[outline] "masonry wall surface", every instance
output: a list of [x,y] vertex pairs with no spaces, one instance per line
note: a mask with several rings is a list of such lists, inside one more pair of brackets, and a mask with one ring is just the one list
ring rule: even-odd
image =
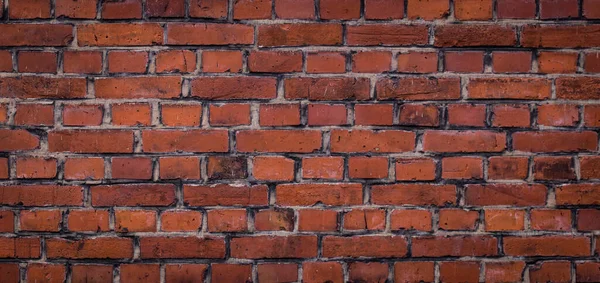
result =
[[600,162],[598,139],[600,127],[600,0],[35,0],[0,0],[0,282],[262,282],[600,282]]

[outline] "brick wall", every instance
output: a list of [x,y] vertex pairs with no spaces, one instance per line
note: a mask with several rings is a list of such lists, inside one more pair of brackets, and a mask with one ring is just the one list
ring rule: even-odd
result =
[[600,0],[56,0],[0,0],[0,282],[262,282],[600,282],[600,157],[597,150],[600,115]]

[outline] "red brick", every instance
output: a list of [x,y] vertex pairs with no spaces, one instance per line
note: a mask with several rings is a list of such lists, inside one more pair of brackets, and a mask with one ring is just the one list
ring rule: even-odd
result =
[[405,257],[407,254],[407,242],[405,238],[401,236],[359,236],[349,237],[325,236],[322,241],[322,251],[323,257],[376,257],[380,258],[397,257]]
[[529,25],[523,27],[521,34],[521,45],[524,47],[552,47],[556,48],[569,47],[592,47],[600,44],[600,39],[592,34],[599,32],[598,31],[598,27],[593,25],[585,26],[578,25],[576,26],[568,26],[546,25],[541,26],[535,25]]
[[103,19],[138,19],[142,17],[142,0],[124,0],[119,2],[109,1],[111,2],[104,1],[102,2],[101,15]]
[[308,130],[244,130],[237,132],[237,149],[241,152],[289,152],[308,153],[316,151],[321,148],[321,132]]
[[51,17],[51,4],[50,0],[21,0],[19,1],[11,2],[8,16],[10,20],[11,19],[42,19]]
[[355,124],[358,125],[376,125],[391,126],[393,123],[393,105],[389,104],[358,104],[354,106]]
[[57,161],[55,158],[19,157],[16,161],[16,178],[42,179],[55,178],[57,173]]
[[600,187],[598,187],[594,184],[573,184],[569,185],[563,185],[556,188],[556,203],[559,205],[596,205],[600,204]]
[[427,232],[432,230],[432,216],[430,211],[424,210],[402,210],[394,209],[391,214],[391,222],[390,226],[391,230],[410,230],[423,231]]
[[206,258],[223,259],[225,256],[225,242],[223,238],[218,238],[187,236],[183,236],[157,237],[140,237],[140,257],[144,259],[180,258]]
[[20,230],[23,231],[51,232],[58,232],[60,229],[62,216],[62,212],[59,210],[25,210],[20,212]]
[[494,105],[492,108],[493,115],[492,116],[492,125],[495,127],[528,127],[530,124],[530,111],[528,105],[511,105],[502,104],[498,105]]
[[186,2],[183,0],[147,0],[146,5],[146,14],[151,17],[185,17],[185,6]]
[[376,131],[368,130],[343,130],[333,130],[331,133],[331,141],[330,148],[332,152],[405,152],[412,151],[415,146],[415,134],[412,132],[397,130]]
[[51,238],[46,240],[47,251],[48,257],[52,259],[60,258],[73,259],[129,259],[133,257],[133,240],[129,238],[115,237],[100,237],[96,238],[87,238],[76,240],[57,238]]
[[540,0],[540,18],[543,19],[573,18],[578,17],[579,12],[579,8],[578,1],[574,0]]
[[599,93],[598,89],[594,88],[593,85],[600,82],[599,78],[587,77],[576,77],[572,78],[556,78],[556,93],[558,99],[579,100],[595,99]]
[[546,126],[575,126],[579,121],[579,111],[577,105],[565,104],[547,104],[538,106],[538,124]]
[[133,282],[137,283],[148,282],[158,282],[160,279],[160,264],[120,264],[120,277],[123,282]]
[[269,77],[199,77],[191,80],[191,96],[203,99],[214,100],[257,99],[271,99],[276,97],[276,79]]
[[194,179],[196,180],[201,178],[200,169],[200,158],[192,156],[186,156],[184,157],[161,157],[159,160],[159,166],[160,170],[159,173],[160,179]]
[[163,73],[187,73],[194,72],[196,68],[196,55],[193,51],[187,50],[167,50],[165,51],[160,51],[156,56],[156,72]]
[[108,54],[108,71],[111,73],[146,73],[148,66],[148,52],[138,51],[110,51]]
[[295,174],[295,169],[294,171],[295,164],[294,160],[289,158],[272,156],[258,156],[253,159],[253,174],[254,178],[258,180],[279,181],[293,181]]
[[382,20],[395,19],[400,19],[404,17],[404,0],[401,0],[400,2],[393,0],[366,0],[364,6],[364,15],[366,19]]
[[571,231],[571,211],[562,209],[535,209],[531,211],[530,220],[530,225],[533,230],[563,231]]
[[452,24],[450,25],[440,25],[435,28],[434,46],[439,47],[461,47],[484,46],[514,46],[516,43],[516,33],[514,28],[509,26],[472,24]]
[[395,165],[395,170],[396,180],[401,181],[427,181],[434,180],[436,176],[436,164],[435,160],[428,158],[403,158],[401,159],[397,159]]
[[27,237],[16,238],[0,237],[0,244],[4,247],[0,252],[0,258],[40,258],[41,252],[41,245],[40,238],[25,238]]
[[423,45],[428,44],[428,28],[424,25],[410,25],[388,24],[366,24],[361,25],[351,25],[347,27],[347,44],[353,46],[377,46],[375,45],[392,46]]
[[431,20],[444,18],[448,16],[450,12],[449,2],[444,0],[431,0],[427,1],[413,0],[405,0],[408,2],[407,9],[407,14],[409,19],[416,19]]
[[65,265],[60,264],[40,263],[32,263],[27,265],[27,272],[26,274],[28,281],[35,282],[58,283],[63,282],[66,278],[66,269]]
[[[65,51],[63,54],[63,69],[65,73],[80,73],[99,74],[102,70],[102,53],[94,51]],[[73,4],[75,2],[69,1]]]
[[320,45],[338,45],[342,43],[342,26],[339,24],[319,24],[299,23],[297,24],[271,24],[258,26],[258,45],[266,47],[271,46],[297,46]]
[[155,211],[145,210],[115,210],[115,231],[123,233],[142,232],[156,232],[157,230],[156,224],[157,220],[157,216]]
[[528,166],[529,162],[529,158],[525,157],[513,156],[496,156],[488,158],[488,179],[493,180],[522,180],[526,179],[528,174],[529,168]]
[[412,262],[407,261],[403,262],[394,262],[394,272],[393,277],[396,282],[434,282],[434,262],[422,261],[416,261]]
[[5,151],[30,150],[34,149],[38,147],[40,142],[39,137],[32,134],[25,130],[21,129],[10,130],[8,129],[0,129],[0,133],[3,137],[7,137],[3,140],[0,140],[0,150]]
[[442,262],[439,264],[440,272],[440,282],[457,283],[475,283],[479,282],[480,264],[479,262],[465,261],[458,261],[454,262]]
[[576,179],[574,164],[572,158],[564,156],[557,157],[539,156],[535,156],[533,161],[534,163],[533,171],[535,180],[571,180]]
[[477,79],[471,79],[468,85],[469,97],[472,99],[516,99],[541,100],[549,98],[551,94],[551,85],[550,80],[538,78],[481,78]]
[[529,267],[529,277],[530,282],[558,282],[556,283],[565,282],[563,283],[571,282],[571,264],[566,261],[545,261]]
[[205,264],[167,264],[165,268],[165,282],[204,282],[206,272],[209,266]]
[[215,206],[219,205],[230,206],[245,206],[268,205],[267,188],[265,185],[247,186],[232,186],[224,184],[219,185],[204,186],[185,185],[183,190],[184,194],[184,204],[192,206]]
[[344,276],[341,263],[337,262],[306,262],[302,264],[303,276],[303,282],[312,283],[323,282],[340,283],[344,283]]
[[237,24],[200,23],[171,23],[167,25],[167,31],[168,37],[166,43],[170,45],[215,45],[238,44],[254,44],[254,31],[252,27],[247,25]]
[[349,278],[351,282],[386,282],[389,272],[388,264],[386,263],[370,262],[366,263],[362,262],[353,262],[348,265],[349,273]]
[[457,230],[475,230],[479,219],[479,212],[475,211],[471,211],[460,209],[443,209],[439,211],[439,226],[441,229],[450,231]]
[[512,236],[510,237],[505,237],[503,240],[504,251],[506,255],[513,256],[590,256],[590,238],[578,236],[540,236],[520,237]]
[[321,203],[325,205],[332,205],[334,206],[358,204],[362,204],[362,186],[358,184],[351,184],[346,183],[342,184],[285,184],[276,186],[277,203],[283,206],[310,206],[316,203]]
[[8,210],[0,210],[0,232],[5,233],[10,233],[14,232],[14,219],[15,217],[13,212]]
[[313,231],[318,232],[333,231],[337,231],[338,227],[337,218],[338,220],[338,212],[331,210],[304,209],[298,211],[299,218],[298,221],[298,231]]
[[28,51],[18,52],[18,68],[19,72],[24,73],[57,73],[57,54],[54,52]]
[[347,110],[345,105],[337,105],[315,104],[308,104],[308,126],[324,126],[343,125],[347,125]]
[[226,104],[211,104],[209,107],[210,116],[209,114],[209,123],[213,126],[227,126],[246,125],[250,125],[250,104],[239,104],[230,103]]
[[63,106],[63,125],[68,126],[98,126],[102,124],[103,116],[103,105],[90,105],[80,104],[78,105],[68,104]]
[[161,223],[161,231],[173,232],[184,231],[197,231],[201,228],[202,224],[202,212],[197,211],[175,210],[168,210],[170,211],[165,211],[160,215]]
[[284,85],[285,97],[289,99],[328,100],[367,100],[370,96],[370,83],[368,79],[364,78],[333,78],[329,77],[313,78],[308,78],[288,78],[284,80]]
[[190,1],[189,11],[190,17],[199,18],[222,19],[227,17],[228,4],[228,0],[204,0],[202,1]]
[[[311,53],[307,53],[306,58],[306,73],[344,73],[346,68],[346,58],[345,54],[336,52],[315,52]],[[289,0],[282,0],[285,1],[291,1]]]
[[486,109],[485,105],[465,104],[452,104],[447,107],[448,115],[448,124],[455,126],[468,126],[481,127],[485,126],[486,120]]
[[211,210],[207,212],[208,218],[208,230],[211,232],[242,232],[248,230],[247,223],[247,215],[246,210],[240,210]]
[[344,230],[384,230],[386,225],[386,212],[381,209],[354,209],[344,214]]
[[592,282],[597,281],[600,276],[600,268],[599,263],[595,262],[582,262],[576,264],[576,276],[577,282]]
[[388,157],[350,157],[348,160],[348,170],[350,178],[371,179],[383,179],[388,177]]
[[438,69],[438,54],[433,52],[409,52],[407,53],[402,53],[398,54],[397,60],[398,72],[417,73],[435,73]]
[[293,210],[277,209],[271,210],[262,210],[255,213],[254,220],[255,229],[258,231],[294,231],[294,222],[295,218]]
[[583,157],[579,157],[580,169],[580,175],[581,179],[599,179],[600,177],[600,171],[598,166],[600,166],[600,159],[596,156],[581,156]]
[[82,264],[76,264],[71,266],[71,282],[76,283],[94,282],[101,283],[108,283],[112,282],[113,276],[113,265]]
[[86,83],[84,78],[58,78],[32,77],[24,76],[16,78],[10,77],[0,78],[0,97],[25,99],[26,98],[81,98],[85,97],[86,89]]
[[509,210],[493,209],[489,209],[485,211],[485,223],[486,231],[518,231],[524,229],[525,210]]
[[306,157],[302,159],[302,174],[303,178],[314,179],[329,179],[340,180],[343,178],[344,170],[344,162],[343,158],[339,157]]
[[520,51],[516,52],[511,52],[497,51],[492,53],[493,61],[493,71],[496,73],[526,73],[531,71],[531,64],[532,58],[530,52],[524,52]]
[[258,278],[260,282],[272,283],[285,282],[294,282],[298,280],[298,265],[294,263],[265,263],[263,264],[259,264],[257,268]]
[[426,131],[423,136],[423,148],[425,151],[440,152],[502,152],[506,147],[506,135],[503,133],[488,131]]
[[456,18],[460,20],[489,20],[492,18],[493,0],[457,0],[454,4],[454,13]]
[[536,15],[536,0],[498,0],[497,5],[497,17],[500,19],[534,19]]
[[315,7],[314,0],[275,0],[275,13],[277,18],[292,19],[315,19]]
[[212,180],[229,179],[243,179],[248,176],[247,167],[247,161],[246,157],[240,156],[212,156],[208,158],[207,172],[208,178]]
[[270,19],[272,11],[272,0],[240,0],[234,2],[233,9],[233,15],[234,19]]
[[[67,46],[73,41],[73,26],[64,24],[0,24],[0,30],[2,30],[4,36],[0,40],[0,46]],[[30,1],[23,1],[19,3],[25,3]]]
[[[585,62],[584,64],[585,72],[590,73],[600,73],[600,52],[595,52],[593,53],[586,53],[584,58]],[[4,70],[12,70],[12,67],[8,66],[8,63]],[[8,58],[7,57],[7,62],[9,62]],[[587,3],[590,1],[586,2]],[[600,16],[600,11],[599,14]]]
[[360,18],[361,4],[360,0],[324,0],[319,2],[320,4],[320,18],[326,20],[345,20],[356,19]]
[[588,0],[583,2],[583,13],[586,18],[591,19],[596,19],[600,18],[600,9],[598,8],[600,3],[598,0]]
[[407,204],[420,206],[425,205],[443,206],[447,204],[452,204],[456,202],[456,189],[454,185],[438,185],[416,184],[397,184],[393,185],[374,185],[371,189],[371,200],[374,204],[387,205],[403,205]]
[[9,158],[0,158],[0,179],[8,179],[10,174],[9,170],[8,159]]
[[497,239],[490,236],[468,236],[461,235],[457,236],[428,236],[413,238],[412,245],[412,257],[435,257],[458,256],[492,256],[497,255]]
[[497,205],[524,206],[545,206],[547,189],[544,185],[536,184],[532,185],[520,184],[488,184],[486,185],[467,185],[465,193],[465,203],[468,205],[484,206]]
[[252,265],[248,264],[211,264],[211,282],[252,282]]
[[143,152],[171,152],[175,151],[180,152],[227,152],[229,147],[227,131],[219,130],[193,130],[188,130],[179,131],[171,130],[152,130],[142,131],[142,138],[144,142],[143,147]]
[[[300,117],[300,104],[264,104],[260,105],[259,114],[259,122],[261,126],[297,126],[301,124]],[[246,117],[250,115],[248,114]]]
[[14,119],[14,123],[17,125],[40,126],[49,126],[54,124],[54,105],[50,104],[17,104],[16,109],[16,113]]
[[3,197],[0,201],[0,204],[13,206],[18,204],[24,206],[75,206],[83,204],[83,188],[78,186],[39,185],[8,185],[0,187],[0,192]]
[[161,120],[163,125],[171,127],[185,127],[183,126],[195,127],[200,126],[201,122],[202,112],[202,104],[161,104]]
[[521,261],[514,261],[510,262],[485,262],[485,282],[492,282],[496,283],[505,282],[516,282],[521,281],[523,271],[525,267],[525,263]]
[[116,104],[112,105],[112,124],[120,126],[147,126],[151,124],[151,108],[149,104],[143,103],[124,103],[120,104]]
[[173,204],[175,201],[175,187],[171,184],[125,184],[121,185],[103,185],[91,187],[91,202],[92,206],[167,206]]
[[70,210],[68,214],[67,226],[70,231],[81,232],[92,232],[109,231],[109,214],[108,210],[98,210],[78,209],[76,210]]
[[576,73],[577,68],[578,53],[552,52],[540,52],[538,55],[539,72],[544,73]]
[[598,138],[596,133],[591,131],[573,132],[549,131],[541,131],[537,132],[520,132],[513,134],[513,147],[515,150],[531,152],[566,152],[589,151],[596,150]]
[[153,163],[152,159],[143,157],[113,157],[111,163],[112,179],[128,179],[145,180],[149,180],[152,178],[153,168]]
[[205,72],[210,72],[219,73],[223,72],[238,73],[242,71],[242,53],[238,51],[203,51],[202,54],[202,70]]
[[600,230],[600,225],[597,220],[600,216],[600,210],[594,209],[581,209],[577,211],[577,229],[580,231],[589,231]]
[[399,123],[400,125],[419,126],[439,126],[439,118],[440,114],[439,109],[436,105],[428,104],[404,104],[400,106]]
[[483,179],[483,161],[481,157],[444,157],[442,160],[442,178],[447,179]]
[[280,73],[297,72],[302,71],[302,53],[298,51],[289,52],[285,51],[252,51],[248,57],[248,68],[250,72],[265,73]]
[[159,24],[151,23],[130,24],[128,23],[100,23],[96,24],[88,24],[77,26],[77,38],[79,46],[136,46],[161,45],[163,41],[163,29]]
[[3,72],[11,72],[13,71],[12,58],[12,52],[5,50],[1,51],[0,52],[0,71]]
[[140,98],[163,98],[161,99],[175,98],[179,97],[181,93],[181,77],[164,77],[116,77],[97,79],[95,82],[95,93],[97,98],[129,99]]
[[464,73],[482,73],[484,65],[484,53],[479,51],[467,51],[465,52],[452,51],[448,52],[445,52],[444,56],[445,68],[446,71]]
[[390,52],[378,51],[362,51],[352,55],[352,64],[353,66],[352,71],[358,73],[378,73],[390,71],[391,67],[392,55]]
[[460,80],[456,78],[411,78],[383,78],[378,80],[376,84],[376,95],[378,99],[383,100],[401,99],[404,100],[452,100],[460,98]]
[[55,5],[55,15],[58,17],[63,17],[81,19],[92,19],[96,18],[97,0],[70,1],[71,0],[57,0]]
[[292,236],[262,236],[231,238],[231,256],[234,258],[260,259],[279,258],[309,258],[316,257],[317,253],[317,237],[313,235],[296,235]]

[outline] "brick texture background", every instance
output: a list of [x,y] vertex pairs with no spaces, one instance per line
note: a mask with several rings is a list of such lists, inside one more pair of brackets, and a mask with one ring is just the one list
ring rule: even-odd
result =
[[0,282],[152,282],[259,282],[600,282],[600,156],[597,149],[600,118],[600,0],[24,0],[0,0]]

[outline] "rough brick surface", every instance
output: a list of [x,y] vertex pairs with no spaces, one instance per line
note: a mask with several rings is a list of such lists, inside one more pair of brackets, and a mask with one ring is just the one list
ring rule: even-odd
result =
[[600,282],[600,51],[600,0],[0,0],[0,282],[251,282],[380,283],[405,282]]

